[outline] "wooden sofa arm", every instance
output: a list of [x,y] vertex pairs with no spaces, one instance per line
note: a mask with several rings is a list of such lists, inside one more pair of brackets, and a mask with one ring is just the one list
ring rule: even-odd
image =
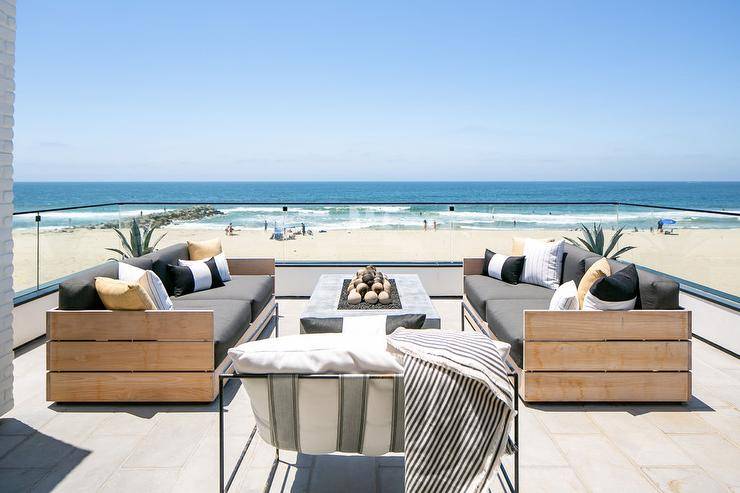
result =
[[134,341],[214,341],[214,314],[212,310],[178,310],[166,311],[158,310],[136,311],[85,310],[73,311],[54,309],[47,311],[47,339],[54,341],[113,341],[117,340]]
[[683,310],[642,310],[620,311],[569,311],[524,310],[524,341],[545,340],[568,340],[591,341],[618,340],[689,340],[691,336],[691,311]]
[[463,258],[463,275],[475,275],[483,273],[484,258]]
[[227,260],[230,273],[233,275],[275,275],[275,258],[228,258]]

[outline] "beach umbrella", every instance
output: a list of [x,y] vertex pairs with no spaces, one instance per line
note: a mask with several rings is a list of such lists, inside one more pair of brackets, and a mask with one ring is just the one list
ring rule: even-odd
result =
[[662,223],[665,225],[671,225],[676,224],[676,221],[672,219],[661,219]]

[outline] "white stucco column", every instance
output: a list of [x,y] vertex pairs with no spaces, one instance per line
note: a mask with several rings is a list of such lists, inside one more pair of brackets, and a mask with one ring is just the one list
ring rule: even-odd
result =
[[12,282],[13,264],[12,213],[13,209],[13,160],[14,90],[14,72],[16,21],[16,0],[0,0],[0,416],[13,407],[13,339],[12,330],[13,288]]

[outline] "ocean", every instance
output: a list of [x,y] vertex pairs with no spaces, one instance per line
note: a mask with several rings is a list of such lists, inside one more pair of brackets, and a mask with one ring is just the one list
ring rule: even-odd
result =
[[[621,206],[569,205],[462,205],[458,202],[622,202],[734,212],[740,211],[740,182],[254,182],[18,182],[14,184],[15,211],[25,211],[113,202],[147,202],[155,205],[107,207],[43,213],[41,228],[83,227],[173,208],[155,204],[159,202],[203,202],[213,204],[223,215],[177,224],[177,227],[221,229],[231,222],[236,228],[257,229],[276,226],[296,227],[302,224],[313,230],[372,228],[418,229],[427,221],[427,227],[449,227],[461,229],[573,228],[582,223],[601,222],[611,227],[646,228],[656,225],[659,219],[673,219],[677,228],[740,228],[740,218],[701,213]],[[35,227],[33,214],[15,216],[14,228]],[[259,204],[292,202],[286,213],[280,206]],[[320,205],[324,202],[339,204],[362,202],[362,206]],[[408,205],[404,203],[436,202],[440,205]],[[248,203],[253,205],[235,205],[228,202]],[[455,205],[455,211],[449,211],[449,205]]]

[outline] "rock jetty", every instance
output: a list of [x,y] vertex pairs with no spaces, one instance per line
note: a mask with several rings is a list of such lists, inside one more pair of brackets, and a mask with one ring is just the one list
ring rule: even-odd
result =
[[[210,205],[198,205],[190,207],[174,209],[167,211],[149,214],[142,214],[136,218],[142,227],[157,228],[169,225],[173,223],[194,221],[214,216],[225,214]],[[127,218],[120,223],[116,220],[95,225],[93,228],[99,229],[126,228],[130,227],[131,222],[131,218]]]

